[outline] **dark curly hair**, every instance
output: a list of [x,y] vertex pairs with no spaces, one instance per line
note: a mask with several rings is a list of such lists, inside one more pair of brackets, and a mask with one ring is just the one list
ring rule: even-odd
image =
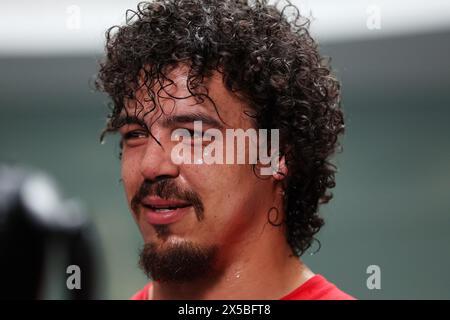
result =
[[157,0],[139,3],[136,11],[128,10],[125,25],[111,27],[106,34],[106,58],[101,62],[96,87],[110,95],[113,101],[107,124],[101,138],[108,132],[115,132],[121,124],[117,123],[118,116],[124,107],[124,99],[134,97],[141,71],[145,73],[146,82],[171,80],[166,77],[166,70],[180,63],[189,63],[188,88],[194,97],[207,98],[209,93],[199,90],[204,77],[211,76],[213,70],[222,72],[225,87],[243,98],[250,105],[257,128],[279,129],[282,153],[285,157],[289,175],[284,180],[284,208],[287,240],[296,256],[301,256],[311,245],[315,235],[325,223],[318,213],[319,204],[327,203],[333,196],[328,189],[334,188],[336,167],[329,160],[339,147],[338,137],[344,130],[343,114],[340,105],[340,84],[332,74],[329,61],[319,54],[318,45],[309,34],[309,20],[299,14],[298,9],[289,2],[281,9],[279,5],[269,5],[267,1],[225,0]]

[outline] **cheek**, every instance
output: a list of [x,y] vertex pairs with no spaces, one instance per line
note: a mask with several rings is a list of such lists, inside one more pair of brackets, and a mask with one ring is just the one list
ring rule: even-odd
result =
[[187,181],[200,196],[205,207],[205,215],[208,215],[207,219],[217,226],[239,224],[249,220],[249,216],[255,203],[253,196],[256,191],[255,178],[251,166],[245,165],[225,165],[192,165],[186,168],[185,176]]
[[[198,165],[185,165],[183,169],[187,183],[193,187],[195,191],[199,193],[203,201],[214,200],[218,206],[233,194],[232,193],[241,188],[241,181],[243,180],[242,173],[236,165],[216,164],[209,165],[205,164],[200,164]],[[222,201],[218,201],[219,198]]]
[[121,161],[121,174],[123,185],[128,201],[129,202],[139,186],[140,173],[139,172],[139,163],[135,160],[138,157],[133,157],[128,154],[124,154]]

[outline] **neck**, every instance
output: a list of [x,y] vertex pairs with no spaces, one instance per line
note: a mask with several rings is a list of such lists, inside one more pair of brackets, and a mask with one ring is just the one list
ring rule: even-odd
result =
[[183,283],[154,282],[149,293],[149,299],[190,299],[194,300],[201,299],[279,299],[291,292],[314,275],[301,261],[298,257],[294,256],[291,249],[287,243],[283,227],[276,227],[266,223],[262,232],[259,228],[258,238],[253,241],[239,241],[239,243],[233,243],[233,247],[223,248],[219,252],[227,252],[227,254],[221,254],[219,265],[220,271],[215,277],[199,279],[195,281]]

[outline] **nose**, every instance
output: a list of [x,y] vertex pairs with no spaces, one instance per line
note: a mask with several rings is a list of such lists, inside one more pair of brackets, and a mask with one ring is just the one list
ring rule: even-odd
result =
[[148,138],[146,147],[141,160],[140,165],[140,170],[141,174],[145,180],[155,181],[166,178],[176,178],[179,174],[179,166],[173,162],[171,158],[171,154],[170,143],[165,143],[156,137],[154,136]]

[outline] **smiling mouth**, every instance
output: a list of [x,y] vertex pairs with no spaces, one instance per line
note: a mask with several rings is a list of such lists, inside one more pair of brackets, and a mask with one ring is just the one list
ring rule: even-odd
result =
[[168,224],[174,223],[182,219],[185,215],[189,213],[192,206],[192,204],[190,203],[178,200],[169,200],[163,199],[156,197],[151,197],[145,199],[141,202],[143,210],[143,215],[146,220],[149,224],[155,225]]
[[187,204],[179,206],[157,206],[147,205],[143,204],[143,207],[147,208],[156,212],[169,212],[178,209],[186,208],[191,206],[191,204]]

